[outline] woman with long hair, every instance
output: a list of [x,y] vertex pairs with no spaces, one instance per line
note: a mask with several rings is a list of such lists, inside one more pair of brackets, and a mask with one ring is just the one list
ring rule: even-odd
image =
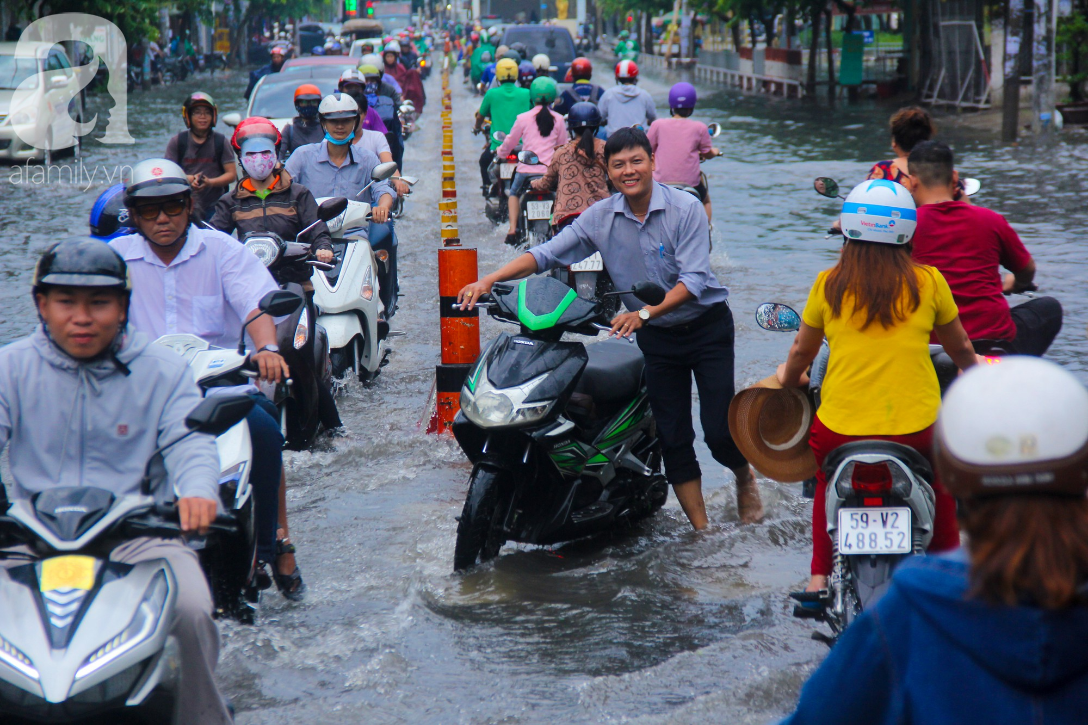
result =
[[[819,468],[813,510],[813,554],[808,592],[824,589],[832,567],[832,546],[827,530],[825,503],[827,481],[822,469],[825,458],[836,448],[855,439],[883,439],[911,446],[929,459],[933,427],[940,405],[940,388],[928,349],[933,332],[961,371],[977,363],[947,282],[937,269],[914,263],[909,246],[916,222],[916,208],[908,190],[891,181],[866,181],[854,189],[845,202],[840,219],[846,240],[837,266],[818,275],[803,313],[803,322],[785,363],[778,368],[778,379],[785,387],[800,386],[825,337],[832,351],[821,389],[821,402],[809,439]],[[931,551],[940,551],[958,546],[954,502],[936,482],[937,502]]]
[[546,172],[556,148],[563,145],[568,140],[565,120],[550,107],[557,97],[557,86],[551,78],[541,77],[533,81],[529,90],[532,109],[517,116],[513,127],[496,152],[497,158],[505,158],[521,142],[523,151],[535,153],[539,162],[535,164],[518,163],[508,196],[509,214],[509,227],[505,242],[511,245],[516,244],[516,232],[520,208],[520,194],[524,192],[530,181]]
[[913,188],[908,169],[907,160],[911,150],[919,143],[932,139],[936,132],[936,127],[927,111],[916,106],[899,109],[891,118],[889,124],[891,135],[891,146],[896,155],[894,159],[877,162],[872,168],[867,178],[871,180],[887,179],[903,185],[912,192]]
[[959,524],[966,536],[964,548],[941,556],[913,557],[899,565],[886,594],[847,629],[826,660],[803,688],[796,712],[785,722],[789,725],[956,723],[999,725],[1081,723],[1088,708],[1088,516],[1088,390],[1071,374],[1053,363],[1030,357],[1006,357],[996,366],[979,366],[951,384],[935,430],[936,468],[947,490],[959,501]]
[[556,198],[553,208],[552,223],[557,231],[575,220],[579,214],[597,202],[610,196],[607,173],[604,166],[603,155],[605,142],[595,136],[601,124],[601,114],[593,103],[579,102],[571,107],[567,120],[572,139],[565,145],[555,150],[547,171],[544,176],[531,182],[532,190],[556,192]]

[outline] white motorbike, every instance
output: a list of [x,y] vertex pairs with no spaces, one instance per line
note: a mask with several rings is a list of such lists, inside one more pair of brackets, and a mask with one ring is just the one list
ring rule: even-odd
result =
[[[387,361],[388,351],[383,344],[389,335],[389,325],[379,293],[382,280],[388,280],[389,256],[385,250],[375,252],[369,244],[367,228],[371,215],[371,204],[350,199],[344,212],[327,222],[338,260],[331,270],[315,269],[311,277],[314,290],[314,303],[318,310],[317,321],[327,332],[334,377],[341,377],[348,369],[353,370],[363,384],[373,381]],[[393,161],[375,166],[371,182],[389,179],[398,168]],[[357,197],[369,188],[369,184],[357,193]]]

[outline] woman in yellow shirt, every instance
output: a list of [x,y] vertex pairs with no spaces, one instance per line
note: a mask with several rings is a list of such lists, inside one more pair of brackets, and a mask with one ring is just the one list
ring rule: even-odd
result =
[[[859,439],[883,439],[911,446],[930,459],[932,431],[940,405],[940,389],[928,348],[933,332],[961,371],[977,363],[974,351],[961,322],[949,286],[938,270],[913,262],[909,245],[916,223],[914,202],[904,187],[888,180],[865,181],[851,192],[843,207],[841,222],[846,239],[838,265],[818,275],[804,310],[802,324],[785,363],[778,368],[778,380],[785,386],[800,386],[825,337],[832,351],[821,389],[821,403],[809,437],[819,467],[813,513],[813,554],[809,592],[825,588],[832,566],[832,546],[827,531],[825,504],[827,482],[821,466],[829,453],[842,444]],[[931,552],[959,546],[954,501],[936,482],[937,501]]]

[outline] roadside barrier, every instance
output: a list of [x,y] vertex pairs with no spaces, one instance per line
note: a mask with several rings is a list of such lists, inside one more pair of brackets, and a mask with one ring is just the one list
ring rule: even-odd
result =
[[448,67],[444,67],[442,74],[442,126],[441,169],[442,177],[441,198],[439,202],[441,247],[438,251],[438,276],[440,301],[441,361],[436,367],[435,383],[429,406],[430,416],[427,433],[448,434],[459,407],[460,391],[468,372],[480,354],[479,308],[464,312],[456,307],[456,297],[461,288],[478,279],[477,249],[462,247],[458,229],[456,181],[456,166],[453,151],[452,105]]

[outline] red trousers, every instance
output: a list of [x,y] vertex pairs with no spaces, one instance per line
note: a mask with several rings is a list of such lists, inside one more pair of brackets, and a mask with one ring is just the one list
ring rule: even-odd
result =
[[[832,543],[827,531],[826,504],[827,481],[823,468],[824,461],[834,449],[848,442],[867,439],[887,440],[912,447],[932,462],[932,446],[933,426],[912,434],[898,435],[847,436],[836,433],[827,428],[817,416],[811,429],[809,443],[814,453],[818,468],[813,508],[813,553],[810,572],[814,575],[830,575],[833,564]],[[936,505],[933,537],[927,550],[934,553],[959,547],[959,536],[954,499],[936,479],[933,484],[936,497]]]

